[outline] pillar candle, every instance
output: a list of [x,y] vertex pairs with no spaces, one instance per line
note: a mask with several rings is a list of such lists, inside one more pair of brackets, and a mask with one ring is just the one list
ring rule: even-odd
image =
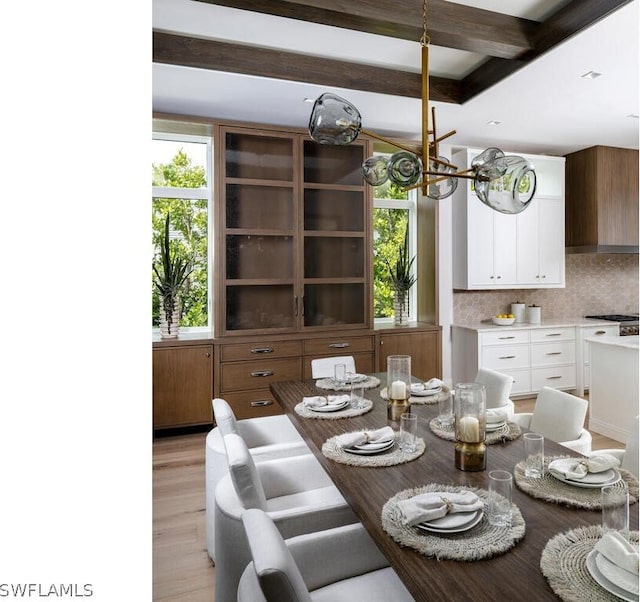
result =
[[406,399],[406,384],[402,381],[394,381],[391,385],[390,390],[388,393],[390,399]]
[[465,416],[460,419],[457,429],[460,440],[466,442],[478,442],[480,438],[479,420],[472,416]]

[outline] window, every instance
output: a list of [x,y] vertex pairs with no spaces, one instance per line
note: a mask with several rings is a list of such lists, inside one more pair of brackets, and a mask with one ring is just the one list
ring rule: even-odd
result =
[[[394,315],[393,302],[394,292],[389,282],[387,261],[392,266],[395,262],[398,250],[402,246],[406,230],[408,234],[409,257],[416,255],[416,190],[405,192],[388,181],[384,184],[374,188],[373,242],[374,260],[374,319],[378,322],[391,321]],[[417,287],[414,285],[411,289],[409,301],[410,309],[410,320],[416,320]],[[416,258],[413,268],[417,271],[418,258]]]
[[[181,331],[211,330],[212,326],[211,277],[209,244],[212,210],[212,149],[211,136],[172,132],[171,122],[154,121],[154,131],[152,145],[152,227],[153,259],[156,263],[160,239],[163,234],[166,216],[170,213],[170,240],[179,253],[189,258],[191,272],[185,285],[181,298],[182,309],[180,323]],[[158,329],[160,298],[153,286],[152,307],[152,327]]]

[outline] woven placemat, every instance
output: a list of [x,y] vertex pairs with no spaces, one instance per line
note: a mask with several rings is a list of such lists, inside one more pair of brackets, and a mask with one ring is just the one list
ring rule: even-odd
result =
[[[347,391],[351,391],[352,385],[353,384],[338,385],[333,378],[328,377],[326,378],[318,379],[315,384],[318,388],[326,390]],[[380,381],[376,376],[367,375],[366,379],[353,385],[363,386],[366,389],[374,388],[380,385]]]
[[[540,563],[541,570],[555,594],[565,602],[600,602],[619,601],[619,598],[608,592],[597,583],[590,574],[586,566],[586,558],[602,535],[602,530],[600,526],[590,526],[577,528],[558,534],[548,541],[542,552]],[[630,532],[630,542],[638,544],[638,531]]]
[[[548,464],[555,459],[570,457],[568,456],[545,456],[544,463],[544,475],[539,478],[527,478],[524,473],[524,460],[514,466],[514,479],[517,487],[532,497],[549,502],[580,509],[601,510],[601,488],[584,488],[567,484],[555,478],[548,471]],[[633,474],[626,470],[618,468],[623,479],[617,483],[618,487],[624,487],[623,481],[628,486],[630,504],[637,504],[639,493],[639,483]]]
[[[430,484],[417,488],[404,490],[389,499],[383,507],[381,517],[383,529],[399,544],[410,547],[423,554],[440,560],[447,559],[462,561],[473,561],[489,558],[504,553],[516,545],[525,535],[525,521],[518,507],[512,503],[512,527],[495,527],[490,525],[486,513],[489,491],[469,486],[462,487],[437,484]],[[472,491],[482,499],[485,505],[485,511],[481,521],[475,526],[467,531],[448,534],[427,532],[414,527],[404,525],[403,516],[397,505],[397,502],[425,492],[460,492],[466,490]]]
[[[521,436],[521,429],[516,423],[508,422],[502,427],[494,431],[486,432],[485,443],[488,445],[496,444],[511,440],[515,440]],[[441,426],[437,418],[433,418],[429,423],[430,430],[438,437],[450,441],[455,441],[455,432],[453,424],[448,427]]]
[[364,399],[362,408],[352,408],[348,405],[345,409],[332,412],[318,412],[310,409],[301,402],[294,407],[294,411],[301,417],[315,419],[326,419],[333,420],[345,418],[349,418],[361,415],[371,411],[373,404],[372,400]]
[[[409,401],[411,404],[418,405],[433,405],[437,404],[439,400],[445,398],[450,395],[450,390],[447,386],[443,386],[442,391],[436,394],[428,396],[416,396],[414,395],[410,396]],[[381,390],[380,395],[383,399],[388,400],[387,391],[386,387]]]
[[412,453],[407,453],[399,449],[398,444],[400,434],[396,433],[395,438],[395,445],[388,451],[373,455],[359,455],[349,453],[343,450],[337,442],[338,435],[329,439],[322,445],[322,452],[325,457],[340,463],[352,466],[377,467],[386,467],[405,463],[416,459],[424,453],[425,449],[425,441],[421,438],[417,438],[416,443],[416,450]]

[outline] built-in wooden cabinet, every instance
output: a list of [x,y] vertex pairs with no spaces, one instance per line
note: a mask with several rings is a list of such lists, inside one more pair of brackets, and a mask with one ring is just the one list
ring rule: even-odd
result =
[[566,155],[566,245],[573,252],[638,252],[639,237],[638,184],[638,150],[596,146]]
[[216,331],[220,336],[309,331],[331,328],[366,328],[371,326],[371,191],[363,182],[360,169],[362,162],[370,153],[370,144],[365,140],[346,146],[319,145],[300,133],[222,125],[218,129],[218,211],[217,288]]
[[377,334],[378,346],[378,371],[387,372],[387,356],[392,355],[411,355],[412,375],[425,381],[433,377],[442,378],[441,335],[440,327],[435,327],[431,330],[409,332],[399,329],[395,332],[381,333]]
[[153,428],[158,429],[212,424],[213,372],[214,353],[212,344],[190,345],[181,345],[177,342],[172,346],[153,347]]
[[[519,214],[502,214],[483,204],[476,195],[471,180],[461,180],[452,198],[453,216],[453,288],[467,290],[564,287],[565,278],[564,226],[564,157],[542,157],[523,155],[534,163],[537,179],[536,193],[528,208]],[[460,167],[468,168],[479,150],[466,149],[453,154],[453,162]]]

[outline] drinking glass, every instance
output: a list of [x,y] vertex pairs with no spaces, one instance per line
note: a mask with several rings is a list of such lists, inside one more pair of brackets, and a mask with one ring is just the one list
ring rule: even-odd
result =
[[400,427],[399,448],[406,453],[411,453],[415,452],[416,448],[417,424],[417,416],[410,413],[402,413],[400,421]]
[[343,386],[346,382],[346,364],[342,363],[337,363],[334,367],[334,379],[337,384]]
[[454,424],[453,403],[453,397],[451,393],[447,394],[441,393],[438,398],[438,423],[445,428],[450,427]]
[[616,484],[603,487],[601,491],[602,509],[602,526],[603,534],[610,530],[618,531],[625,539],[629,540],[629,494],[627,486],[623,481]]
[[529,478],[541,478],[544,473],[544,439],[543,435],[536,433],[524,433],[523,437],[524,445],[524,454],[525,476]]
[[503,470],[494,470],[489,472],[489,491],[488,518],[489,522],[492,526],[505,527],[511,526],[512,512],[511,504],[513,481],[511,473]]
[[352,409],[360,409],[364,407],[364,399],[365,401],[364,392],[365,390],[363,384],[354,384],[351,389],[350,398],[350,405]]

